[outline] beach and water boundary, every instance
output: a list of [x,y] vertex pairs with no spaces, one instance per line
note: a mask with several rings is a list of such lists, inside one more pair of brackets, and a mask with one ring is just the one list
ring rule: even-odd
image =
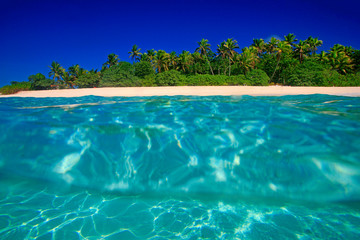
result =
[[360,97],[360,87],[300,87],[278,86],[209,86],[177,86],[175,87],[131,87],[109,88],[94,88],[72,89],[50,90],[24,91],[10,95],[0,95],[0,97],[77,97],[93,95],[94,96],[112,97],[119,96],[127,97],[140,96],[174,96],[178,95],[189,96],[208,96],[217,95],[224,96],[239,95],[262,96],[274,96],[297,95],[323,94],[330,95]]

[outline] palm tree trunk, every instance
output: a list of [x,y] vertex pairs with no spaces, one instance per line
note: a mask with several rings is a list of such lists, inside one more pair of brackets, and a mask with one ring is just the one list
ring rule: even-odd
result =
[[272,82],[274,76],[279,63],[281,58],[281,54],[279,58],[279,59],[273,73],[270,79],[270,82]]
[[209,65],[212,75],[214,75],[213,69],[212,69],[210,61],[207,59],[207,61]]
[[229,77],[231,74],[231,67],[230,56],[229,59]]

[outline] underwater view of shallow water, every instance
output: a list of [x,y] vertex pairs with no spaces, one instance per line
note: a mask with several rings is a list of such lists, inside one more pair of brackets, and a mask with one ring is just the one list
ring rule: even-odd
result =
[[0,239],[359,239],[360,232],[360,98],[323,95],[300,95],[277,97],[223,96],[198,97],[194,96],[156,97],[97,97],[93,96],[74,98],[0,98]]

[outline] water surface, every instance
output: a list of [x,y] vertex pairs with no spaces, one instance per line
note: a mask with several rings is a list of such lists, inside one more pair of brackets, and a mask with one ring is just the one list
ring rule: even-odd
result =
[[360,233],[359,201],[360,197],[360,98],[319,95],[276,97],[235,97],[221,96],[199,97],[117,97],[109,98],[92,96],[75,98],[0,98],[0,105],[0,236],[4,239],[194,239],[202,238],[217,239],[355,239]]

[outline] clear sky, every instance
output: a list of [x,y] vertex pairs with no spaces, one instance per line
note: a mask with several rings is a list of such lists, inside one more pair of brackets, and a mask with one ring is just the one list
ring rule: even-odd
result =
[[186,50],[193,52],[202,38],[208,39],[214,52],[217,45],[228,38],[237,39],[240,49],[251,44],[254,37],[268,40],[272,35],[281,38],[289,33],[294,33],[298,39],[305,39],[309,36],[317,37],[325,43],[319,50],[327,50],[336,43],[360,49],[360,8],[358,0],[344,0],[340,1],[312,0],[295,1],[271,0],[264,1],[252,0],[245,1],[181,0],[154,0],[103,1],[79,0],[64,1],[42,0],[0,0],[0,87],[13,81],[27,81],[28,76],[40,72],[47,76],[51,62],[56,61],[66,68],[77,63],[86,69],[101,68],[109,53],[116,53],[122,61],[130,61],[128,53],[135,43],[144,51],[150,49],[180,52]]

